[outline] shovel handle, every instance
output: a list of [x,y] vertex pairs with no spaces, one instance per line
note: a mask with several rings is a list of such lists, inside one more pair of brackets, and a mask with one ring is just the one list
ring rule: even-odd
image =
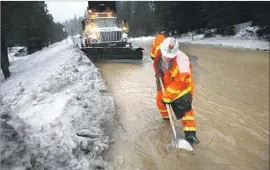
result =
[[[174,136],[176,140],[177,135],[176,137],[176,132],[174,122],[172,116],[171,109],[169,104],[166,104],[167,111],[169,116],[170,123],[173,130]],[[159,78],[159,79],[162,89],[163,94],[165,90],[164,87],[163,83],[160,77]]]

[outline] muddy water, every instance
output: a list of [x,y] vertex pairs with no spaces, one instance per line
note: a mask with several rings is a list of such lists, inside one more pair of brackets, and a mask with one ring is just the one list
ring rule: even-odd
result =
[[[195,146],[196,154],[192,155],[175,149],[172,149],[167,152],[164,146],[171,141],[172,132],[169,122],[161,119],[155,104],[155,95],[156,91],[151,59],[149,61],[149,50],[145,51],[145,57],[142,63],[98,63],[97,65],[101,70],[103,78],[108,82],[109,90],[115,99],[119,121],[119,127],[115,134],[115,144],[111,154],[112,159],[111,162],[117,170],[169,170],[186,170],[200,169],[211,170],[221,169],[254,170],[265,170],[269,169],[269,54],[266,52],[259,52],[208,47],[197,45],[188,45],[182,44],[181,49],[190,55],[194,65],[196,94],[195,92],[194,106],[196,114],[197,130],[197,135],[201,143]],[[143,47],[148,48],[150,43],[145,43]]]

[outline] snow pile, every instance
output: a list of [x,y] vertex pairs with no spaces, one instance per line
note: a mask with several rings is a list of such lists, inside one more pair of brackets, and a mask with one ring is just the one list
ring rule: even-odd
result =
[[14,61],[18,60],[17,56],[18,57],[26,56],[27,54],[27,48],[23,46],[16,46],[14,47],[9,47],[8,49],[8,53],[9,61]]
[[239,38],[243,37],[244,38],[248,37],[250,38],[255,37],[255,39],[257,35],[256,33],[258,29],[259,31],[259,27],[258,26],[250,27],[252,26],[248,26],[246,27],[241,29],[234,37],[235,38]]
[[[1,119],[0,117],[1,125],[1,141],[0,145],[1,149],[1,168],[4,169],[12,169],[10,166],[15,167],[21,164],[25,165],[26,168],[28,163],[29,165],[29,158],[25,157],[27,156],[25,151],[26,147],[26,143],[24,141],[25,132],[23,127],[25,126],[24,122],[20,119],[19,118],[14,116],[14,113],[13,113],[8,105],[3,105],[2,102],[2,96],[0,93],[0,111]],[[19,159],[19,157],[26,158],[27,159]],[[12,125],[11,126],[10,122],[13,121]],[[9,166],[7,168],[7,165],[11,165]]]
[[129,40],[132,44],[143,48],[147,50],[149,47],[149,45],[152,45],[152,43],[155,37],[153,36],[150,36],[146,37],[142,37],[134,38],[130,38]]
[[78,34],[74,36],[69,37],[72,39],[72,40],[75,46],[79,46],[77,47],[81,48],[82,42],[82,40],[81,35]]
[[[9,55],[14,56],[19,56],[19,52],[21,51],[25,52],[26,47],[22,46],[14,46],[16,47],[11,47],[8,49],[9,53]],[[26,55],[24,52],[23,56]]]
[[133,41],[151,41],[156,37],[152,36],[149,36],[145,37],[141,37],[131,38],[128,40]]
[[230,47],[235,48],[251,49],[264,50],[269,50],[269,42],[265,40],[262,40],[257,37],[256,32],[256,31],[260,28],[256,26],[252,27],[250,22],[249,22],[241,24],[235,25],[235,29],[236,35],[232,36],[223,36],[217,35],[210,38],[205,38],[205,34],[195,34],[194,32],[190,32],[186,34],[182,34],[178,39],[178,41],[183,43],[202,44]]
[[218,46],[221,46],[235,48],[252,49],[265,50],[269,50],[269,43],[268,41],[260,40],[256,39],[258,38],[242,39],[231,37],[223,37],[219,36],[221,37],[208,38],[196,39],[191,40],[191,38],[185,37],[179,38],[178,41],[183,43],[202,44]]
[[112,140],[110,137],[110,129],[113,124],[115,111],[113,98],[106,93],[106,87],[97,68],[92,63],[79,49],[74,47],[71,39],[69,39],[55,44],[43,50],[22,58],[21,60],[14,61],[10,68],[11,72],[11,77],[4,81],[2,75],[0,76],[1,82],[0,109],[1,117],[1,161],[3,170],[35,169],[65,170],[104,169],[112,169],[110,165],[106,162],[104,154],[108,149]]
[[252,23],[251,20],[250,22],[242,23],[234,25],[234,28],[236,29],[234,29],[236,34],[245,29],[246,28],[251,27]]
[[199,35],[195,35],[194,38],[195,39],[200,39],[204,38],[204,34],[197,34]]

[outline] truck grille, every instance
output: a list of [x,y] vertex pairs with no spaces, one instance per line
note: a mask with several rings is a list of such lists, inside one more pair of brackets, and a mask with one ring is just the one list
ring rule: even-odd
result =
[[120,41],[122,37],[122,32],[120,31],[112,31],[110,32],[100,32],[100,40],[101,42],[116,41]]

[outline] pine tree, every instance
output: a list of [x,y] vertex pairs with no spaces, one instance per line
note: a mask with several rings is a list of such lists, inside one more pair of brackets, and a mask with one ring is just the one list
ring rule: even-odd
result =
[[61,23],[57,27],[53,20],[53,18],[47,9],[45,2],[41,1],[30,1],[26,2],[22,1],[6,1],[1,3],[1,10],[2,14],[1,17],[2,25],[2,29],[1,34],[4,35],[7,42],[7,46],[15,46],[19,45],[22,46],[26,46],[29,54],[41,49],[46,46],[57,41],[60,41],[68,36],[63,32]]

